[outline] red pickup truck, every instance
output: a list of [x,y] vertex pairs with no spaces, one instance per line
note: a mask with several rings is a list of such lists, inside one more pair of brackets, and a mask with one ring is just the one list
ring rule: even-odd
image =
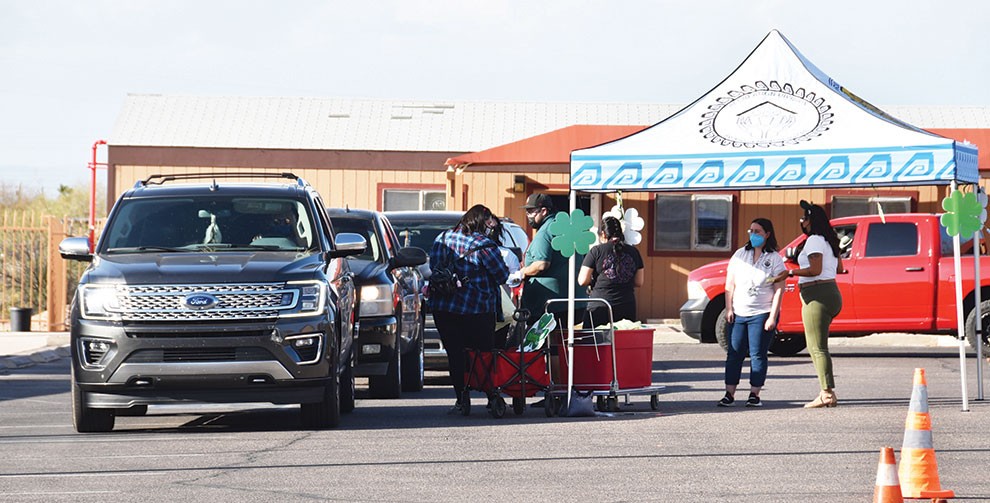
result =
[[[936,334],[955,334],[957,330],[955,284],[952,240],[935,214],[891,214],[882,219],[877,215],[838,218],[830,221],[839,236],[845,272],[836,277],[843,300],[842,312],[832,322],[830,336],[863,335],[880,332],[902,332]],[[728,259],[694,269],[688,276],[688,301],[681,307],[680,318],[685,333],[704,342],[718,342],[726,348],[727,326],[725,319],[725,282]],[[797,280],[795,276],[786,280],[777,334],[769,350],[777,355],[793,355],[805,348]],[[974,262],[971,243],[965,243],[962,267],[964,306],[968,342],[976,348],[975,323]],[[981,316],[983,320],[982,341],[985,352],[990,351],[990,256],[981,258]],[[788,268],[796,268],[796,251],[806,238],[802,234],[781,250]]]

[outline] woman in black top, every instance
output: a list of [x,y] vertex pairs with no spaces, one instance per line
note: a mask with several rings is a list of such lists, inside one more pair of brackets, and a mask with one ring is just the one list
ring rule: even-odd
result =
[[[601,244],[592,248],[585,257],[578,275],[578,285],[590,286],[589,297],[604,299],[612,305],[613,322],[625,319],[636,321],[636,304],[634,288],[644,285],[644,263],[637,249],[625,243],[620,221],[613,217],[605,217],[602,222],[600,233]],[[591,303],[584,321],[585,328],[609,323],[607,307]]]

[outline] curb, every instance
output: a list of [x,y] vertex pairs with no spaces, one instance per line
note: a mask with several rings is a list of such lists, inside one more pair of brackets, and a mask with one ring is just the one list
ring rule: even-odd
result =
[[34,332],[30,333],[18,332],[1,332],[0,337],[0,372],[13,369],[20,369],[43,363],[48,363],[70,356],[69,334],[64,332]]
[[7,370],[27,368],[36,364],[53,362],[70,355],[70,351],[69,346],[52,347],[46,348],[30,353],[0,357],[0,370],[9,369]]

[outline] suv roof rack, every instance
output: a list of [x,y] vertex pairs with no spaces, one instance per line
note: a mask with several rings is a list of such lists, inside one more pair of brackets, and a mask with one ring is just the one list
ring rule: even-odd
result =
[[168,175],[162,174],[153,174],[146,178],[135,183],[134,188],[138,188],[150,185],[161,185],[166,182],[183,180],[206,179],[229,178],[282,178],[295,180],[300,187],[304,187],[309,184],[291,172],[273,173],[243,172],[235,172],[233,173],[195,173],[173,174]]

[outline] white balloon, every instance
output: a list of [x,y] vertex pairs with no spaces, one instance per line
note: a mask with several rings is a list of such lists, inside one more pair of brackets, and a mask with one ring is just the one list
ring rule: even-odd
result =
[[638,231],[644,228],[645,224],[645,220],[638,215],[638,211],[634,208],[630,208],[625,211],[624,218],[624,223],[626,223],[629,228],[635,231]]
[[602,219],[607,217],[611,217],[615,218],[621,222],[622,218],[622,214],[619,210],[618,205],[614,205],[610,210],[606,212],[602,215]]
[[626,242],[631,245],[638,245],[642,240],[642,236],[638,231],[632,230],[626,230],[624,233],[624,238]]

